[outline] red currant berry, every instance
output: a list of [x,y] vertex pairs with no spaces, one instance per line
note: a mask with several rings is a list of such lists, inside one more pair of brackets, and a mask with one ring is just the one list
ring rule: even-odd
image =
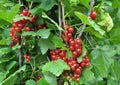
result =
[[82,40],[78,38],[77,40],[76,38],[76,44],[81,45],[82,44]]
[[74,28],[70,27],[68,30],[69,33],[72,33],[74,30]]
[[96,11],[92,11],[90,14],[90,18],[93,20],[95,20],[97,15],[97,12]]

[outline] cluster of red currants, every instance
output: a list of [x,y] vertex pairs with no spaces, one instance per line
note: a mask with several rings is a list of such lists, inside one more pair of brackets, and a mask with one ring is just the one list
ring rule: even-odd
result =
[[13,20],[12,25],[12,26],[10,30],[10,36],[12,41],[10,45],[13,46],[17,43],[19,43],[19,42],[21,38],[20,34],[25,31],[29,31],[33,29],[32,27],[32,29],[29,27],[25,25],[29,22],[35,22],[36,18],[35,14],[34,16],[31,16],[29,11],[25,9],[26,10],[24,10],[20,13],[20,17],[25,17],[23,16],[30,17],[31,17],[31,20],[25,19],[14,22]]
[[31,56],[27,54],[25,54],[24,57],[26,62],[30,62]]
[[66,31],[62,33],[62,37],[65,42],[67,45],[67,46],[72,53],[71,57],[69,58],[65,57],[68,55],[66,55],[66,51],[64,50],[59,49],[53,50],[50,51],[50,55],[51,55],[50,57],[52,61],[54,61],[60,59],[64,60],[69,66],[70,67],[70,71],[64,71],[65,73],[69,73],[69,76],[72,72],[72,79],[78,81],[79,81],[79,80],[83,67],[85,67],[89,66],[89,59],[87,55],[83,57],[82,61],[79,63],[77,60],[77,58],[81,55],[82,51],[82,40],[78,38],[75,40],[74,39],[72,33],[73,35],[74,29],[75,28],[69,27],[68,27]]
[[34,31],[47,27],[43,25],[39,25],[36,27],[32,27],[28,26],[28,23],[32,23],[32,24],[36,22],[37,16],[35,15],[31,15],[29,11],[29,10],[24,9],[20,14],[20,17],[28,17],[31,19],[29,20],[24,18],[21,20],[15,22],[15,21],[12,22],[12,26],[10,30],[10,36],[12,41],[10,45],[11,46],[13,46],[20,42],[21,38],[21,35],[23,32]]

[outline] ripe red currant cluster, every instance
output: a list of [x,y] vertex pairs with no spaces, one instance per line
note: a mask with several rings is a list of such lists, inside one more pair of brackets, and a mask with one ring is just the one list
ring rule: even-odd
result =
[[20,42],[21,38],[21,34],[24,32],[33,31],[35,31],[46,27],[43,25],[39,25],[36,27],[30,27],[29,28],[28,23],[32,23],[32,24],[36,22],[37,16],[35,15],[31,15],[29,11],[29,10],[24,9],[20,14],[20,17],[29,17],[30,19],[30,20],[23,18],[25,19],[20,20],[15,22],[15,21],[12,22],[12,26],[10,30],[10,36],[12,41],[10,45],[13,46]]
[[24,10],[20,13],[20,17],[27,16],[25,17],[29,17],[29,16],[33,18],[31,18],[32,20],[31,21],[26,19],[25,19],[18,21],[14,22],[13,20],[12,25],[12,26],[10,30],[10,36],[12,40],[11,46],[13,46],[20,41],[21,38],[20,35],[23,31],[30,31],[31,30],[30,27],[26,27],[26,24],[29,22],[35,22],[36,18],[35,16],[30,16],[30,12],[28,10]]
[[62,37],[63,39],[67,45],[67,46],[72,53],[71,57],[69,58],[65,57],[67,56],[66,53],[67,51],[59,49],[53,50],[50,51],[50,55],[51,55],[50,57],[52,61],[54,61],[60,59],[64,60],[69,66],[70,68],[70,72],[68,71],[64,71],[66,74],[66,72],[70,74],[72,73],[73,74],[72,77],[73,80],[79,81],[79,78],[81,74],[83,67],[85,67],[89,66],[89,59],[87,55],[83,57],[83,60],[79,63],[77,60],[77,58],[81,55],[82,51],[82,40],[78,38],[75,40],[74,39],[72,33],[74,32],[74,28],[70,27],[68,27],[66,31],[62,33]]
[[30,62],[31,56],[27,54],[25,54],[24,57],[26,62]]

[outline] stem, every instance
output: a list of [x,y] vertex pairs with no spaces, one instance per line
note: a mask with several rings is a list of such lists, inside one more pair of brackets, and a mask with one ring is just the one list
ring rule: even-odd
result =
[[64,13],[65,15],[64,11],[65,13],[64,6],[64,5],[61,1],[62,9],[62,21],[64,26],[65,24],[65,16]]
[[22,0],[19,0],[19,4],[21,5],[22,4]]
[[87,35],[85,35],[85,37],[92,49],[93,49],[92,43],[91,43],[87,37]]
[[29,6],[29,10],[32,8],[33,2],[32,0]]
[[[22,66],[22,51],[20,47],[18,50],[19,63],[19,68],[23,67]],[[20,84],[22,85],[22,72],[20,72]]]
[[[58,2],[58,18],[59,26],[62,27],[62,18],[61,13],[62,15],[61,10],[61,4],[62,3]],[[62,32],[61,30],[59,36],[61,36]]]
[[62,24],[61,13],[61,5],[59,1],[58,6],[58,19],[59,25],[61,28]]
[[[82,35],[86,27],[86,24],[83,24],[82,29],[78,36],[76,37],[79,38],[82,36]],[[94,5],[95,1],[96,0],[92,0],[90,4],[90,9],[88,13],[88,17],[89,16],[92,9]]]

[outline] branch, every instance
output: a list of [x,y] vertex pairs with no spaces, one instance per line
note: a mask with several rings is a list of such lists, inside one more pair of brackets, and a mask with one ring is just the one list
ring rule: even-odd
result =
[[[82,36],[82,35],[86,27],[86,24],[83,24],[82,29],[78,36],[76,37],[79,38]],[[90,4],[90,9],[88,13],[88,17],[89,16],[92,9],[94,5],[95,1],[96,0],[92,0]]]
[[61,28],[62,24],[61,13],[61,5],[59,1],[58,6],[58,19],[59,25]]
[[64,11],[65,13],[64,6],[64,5],[61,1],[62,9],[62,22],[64,26],[65,24],[65,18],[64,13],[65,15]]
[[29,10],[32,8],[33,2],[32,0],[29,6]]
[[22,0],[19,0],[19,4],[21,5],[22,4]]
[[[19,68],[23,67],[22,66],[22,51],[20,47],[18,50],[19,63]],[[22,72],[20,72],[20,82],[22,85]]]

